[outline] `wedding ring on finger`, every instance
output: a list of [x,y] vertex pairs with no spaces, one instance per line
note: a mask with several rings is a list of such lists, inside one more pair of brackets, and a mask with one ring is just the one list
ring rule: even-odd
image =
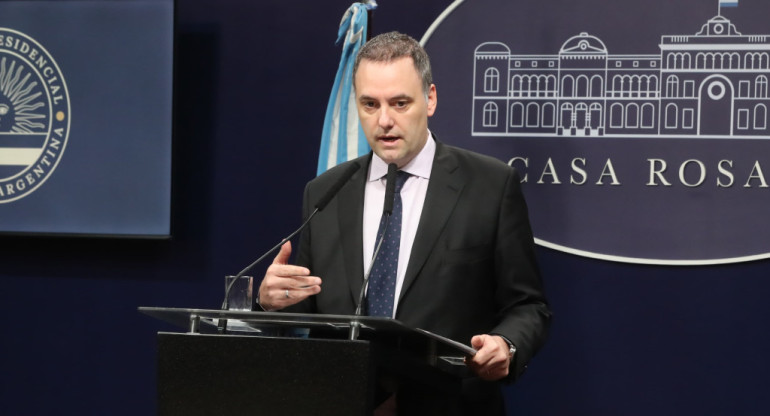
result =
[[290,298],[289,291],[287,288],[285,291],[285,296],[288,300],[289,296]]

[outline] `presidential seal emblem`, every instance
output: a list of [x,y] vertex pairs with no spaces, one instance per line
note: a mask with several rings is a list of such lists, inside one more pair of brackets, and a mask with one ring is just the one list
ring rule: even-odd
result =
[[53,57],[40,43],[23,33],[9,28],[0,28],[0,203],[9,203],[24,198],[39,188],[53,173],[60,161],[68,140],[70,121],[70,102],[64,77]]

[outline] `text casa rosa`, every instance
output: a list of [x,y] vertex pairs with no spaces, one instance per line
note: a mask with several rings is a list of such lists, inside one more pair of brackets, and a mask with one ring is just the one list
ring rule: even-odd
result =
[[[648,158],[637,167],[643,168],[647,186],[667,186],[682,185],[688,187],[697,187],[705,185],[713,185],[723,188],[738,186],[746,188],[767,188],[768,186],[760,161],[739,164],[729,159],[723,159],[711,165],[697,159],[689,159],[671,164],[661,158]],[[518,157],[509,158],[508,165],[515,167],[520,174],[522,183],[532,182],[536,178],[535,183],[558,185],[565,183],[576,185],[584,185],[588,184],[617,186],[623,184],[623,179],[619,176],[611,158],[598,162],[589,162],[586,158],[575,157],[567,164],[556,163],[550,157],[544,162],[536,162],[527,157]],[[739,169],[748,172],[738,174]]]

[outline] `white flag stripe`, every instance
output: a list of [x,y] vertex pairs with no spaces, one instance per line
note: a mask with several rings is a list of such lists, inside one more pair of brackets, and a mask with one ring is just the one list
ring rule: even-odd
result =
[[338,164],[364,154],[370,150],[365,140],[359,140],[363,136],[357,114],[354,93],[352,85],[352,69],[358,51],[365,41],[365,36],[367,24],[367,6],[361,3],[354,3],[346,12],[340,23],[337,42],[343,42],[343,51],[326,111],[322,133],[317,172],[319,175],[328,169]]
[[28,166],[34,163],[40,156],[42,152],[42,149],[12,148],[0,148],[0,165],[5,166]]
[[347,119],[347,123],[346,127],[347,131],[347,160],[353,159],[359,156],[359,130],[360,122],[357,113],[355,94],[351,93],[349,96],[348,109],[349,113]]

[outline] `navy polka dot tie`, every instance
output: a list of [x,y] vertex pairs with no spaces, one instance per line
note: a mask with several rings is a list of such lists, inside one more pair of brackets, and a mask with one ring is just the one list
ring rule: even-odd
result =
[[[367,293],[367,315],[374,316],[392,317],[398,266],[402,219],[402,203],[400,192],[410,174],[399,170],[396,177],[393,208],[385,236],[372,268]],[[386,216],[384,212],[380,222],[376,241],[380,240],[386,224]]]

